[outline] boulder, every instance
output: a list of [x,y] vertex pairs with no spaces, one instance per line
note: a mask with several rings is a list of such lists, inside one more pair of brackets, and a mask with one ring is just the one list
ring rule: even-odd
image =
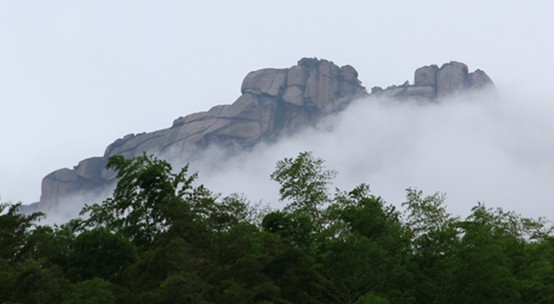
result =
[[436,86],[437,88],[437,97],[443,97],[458,92],[462,92],[470,87],[468,68],[465,64],[457,62],[451,62],[442,66],[437,73],[437,82]]
[[286,83],[287,73],[287,69],[264,69],[262,70],[250,72],[243,81],[241,88],[241,93],[266,94],[272,96],[279,96],[282,92],[284,88]]
[[391,86],[384,89],[377,87],[373,87],[370,95],[380,97],[384,97],[404,100],[409,99],[429,101],[435,101],[453,94],[483,89],[494,85],[492,81],[485,72],[478,70],[469,74],[467,65],[463,63],[452,61],[452,62],[444,64],[439,68],[437,65],[424,66],[417,69],[414,74],[414,84],[411,85],[407,82],[400,86]]
[[469,79],[470,87],[473,89],[479,89],[484,88],[491,85],[492,81],[486,73],[478,69],[474,72],[469,74]]
[[356,70],[351,66],[350,65],[346,65],[341,67],[341,76],[343,80],[355,84],[359,82],[358,78],[358,74]]
[[437,65],[432,65],[430,66],[426,66],[416,69],[414,77],[414,85],[417,86],[432,86],[432,87],[436,86],[437,80],[437,73],[439,69]]
[[90,180],[97,178],[101,174],[103,169],[104,169],[106,164],[106,160],[102,157],[94,157],[83,160],[73,169],[76,171],[77,175],[85,179]]

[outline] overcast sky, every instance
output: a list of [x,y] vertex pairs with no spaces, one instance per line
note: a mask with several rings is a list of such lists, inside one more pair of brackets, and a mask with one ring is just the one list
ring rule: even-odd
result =
[[[400,84],[407,80],[413,81],[413,71],[420,66],[454,60],[465,62],[470,70],[483,69],[494,80],[501,94],[515,94],[523,112],[533,112],[529,107],[539,107],[541,117],[554,118],[552,85],[554,66],[554,44],[552,40],[554,2],[550,1],[340,1],[137,1],[28,1],[0,0],[0,115],[2,123],[0,130],[0,195],[2,201],[38,201],[42,177],[56,169],[75,166],[82,159],[103,154],[105,146],[123,135],[169,127],[174,119],[194,112],[206,110],[215,105],[232,103],[240,94],[241,80],[250,71],[267,67],[291,67],[302,57],[326,58],[340,65],[350,64],[358,70],[360,79],[366,87]],[[523,119],[514,118],[514,123],[523,126],[534,121],[530,114]]]

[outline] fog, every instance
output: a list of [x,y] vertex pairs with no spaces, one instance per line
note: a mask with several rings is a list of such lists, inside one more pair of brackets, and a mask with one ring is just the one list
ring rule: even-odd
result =
[[252,201],[257,202],[261,200],[275,207],[283,206],[278,200],[278,185],[269,178],[278,160],[287,157],[295,157],[299,152],[310,151],[326,161],[326,168],[338,171],[334,185],[346,191],[361,183],[369,184],[374,194],[381,196],[388,202],[398,206],[404,201],[406,187],[418,188],[428,194],[446,192],[448,210],[457,215],[466,215],[477,202],[484,202],[490,207],[500,207],[531,217],[544,216],[554,218],[554,142],[551,137],[554,131],[553,107],[539,100],[528,99],[508,90],[499,96],[494,92],[484,92],[455,96],[437,103],[427,103],[368,98],[357,100],[343,112],[327,119],[314,128],[310,128],[272,145],[259,145],[252,151],[231,158],[214,148],[206,152],[202,161],[192,164],[192,169],[200,172],[200,181],[213,191],[228,194],[235,192],[243,193]]
[[[507,0],[448,2],[438,0],[420,1],[282,1],[271,3],[249,0],[219,3],[170,0],[160,3],[147,0],[54,1],[0,1],[0,120],[0,201],[38,202],[42,177],[57,169],[74,166],[82,159],[103,154],[105,147],[116,139],[130,133],[147,132],[169,127],[175,118],[208,109],[217,104],[230,104],[239,96],[241,80],[250,71],[268,67],[283,68],[292,66],[302,57],[326,58],[340,65],[350,64],[358,70],[360,79],[366,87],[402,84],[420,66],[457,60],[485,71],[498,86],[501,99],[467,104],[455,101],[438,106],[413,107],[360,101],[345,113],[328,121],[317,130],[307,131],[274,147],[259,147],[252,153],[235,158],[217,170],[231,174],[234,166],[245,166],[239,173],[260,172],[258,178],[227,179],[225,174],[213,175],[207,165],[198,165],[200,174],[214,190],[247,192],[247,185],[252,183],[252,201],[262,196],[275,202],[276,186],[268,179],[276,160],[308,150],[327,160],[327,166],[338,171],[337,185],[347,187],[360,182],[369,182],[374,192],[393,202],[399,202],[407,185],[430,192],[447,192],[450,209],[461,212],[478,200],[526,213],[550,213],[552,171],[551,154],[552,81],[554,44],[548,38],[554,25],[552,1],[521,2]],[[244,180],[244,187],[235,182]]]
[[[338,173],[330,189],[349,190],[361,183],[369,184],[373,194],[380,196],[389,203],[401,208],[405,198],[405,189],[409,187],[422,190],[427,194],[438,192],[446,193],[448,212],[465,217],[479,201],[490,207],[498,207],[530,217],[554,218],[554,142],[551,137],[554,132],[554,107],[543,100],[522,95],[508,88],[499,88],[502,94],[495,90],[476,92],[454,96],[435,102],[423,102],[415,100],[394,100],[382,98],[367,98],[355,100],[344,111],[327,117],[315,126],[306,128],[297,133],[271,144],[259,144],[251,150],[233,154],[216,147],[207,148],[190,166],[190,173],[200,173],[196,185],[202,184],[212,191],[224,196],[234,193],[242,194],[252,203],[279,209],[284,203],[279,201],[278,184],[269,179],[277,161],[286,157],[294,157],[303,151],[311,151],[315,156],[323,159],[327,168]],[[59,223],[76,216],[84,203],[99,202],[111,193],[109,189],[101,193],[90,193],[68,198],[56,209],[48,211],[47,223]],[[176,152],[157,156],[171,162],[176,170],[185,165]]]

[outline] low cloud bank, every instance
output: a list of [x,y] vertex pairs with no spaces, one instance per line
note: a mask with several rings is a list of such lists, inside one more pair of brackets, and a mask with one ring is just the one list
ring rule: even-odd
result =
[[[501,207],[529,217],[544,217],[554,219],[554,143],[552,137],[554,133],[554,106],[539,98],[528,99],[516,94],[498,95],[494,92],[481,92],[476,94],[465,94],[435,103],[367,98],[354,101],[346,110],[324,120],[316,128],[309,128],[273,144],[260,144],[250,151],[231,155],[222,149],[212,148],[203,151],[201,156],[192,163],[190,169],[199,173],[198,181],[214,192],[223,194],[242,193],[253,203],[269,204],[273,208],[283,207],[283,203],[278,200],[278,184],[269,179],[277,161],[286,157],[294,157],[303,151],[312,151],[316,157],[324,159],[327,168],[338,171],[334,186],[346,191],[361,183],[369,184],[374,194],[381,196],[389,203],[399,206],[404,201],[406,187],[418,188],[429,194],[436,192],[446,192],[448,212],[465,217],[478,202],[484,202],[490,207]],[[99,202],[110,194],[106,192],[72,197],[57,210],[50,210],[46,223],[59,223],[76,216],[83,203]],[[174,158],[169,158],[176,170],[185,164]],[[160,157],[168,160],[168,155]]]
[[[59,225],[67,222],[72,219],[78,218],[81,211],[85,204],[91,205],[95,203],[100,203],[104,200],[112,195],[114,188],[114,184],[104,189],[92,192],[88,191],[84,191],[65,197],[56,205],[41,211],[45,213],[46,216],[40,220],[40,224],[51,225]],[[34,212],[38,210],[24,210],[25,213]]]
[[327,168],[339,171],[334,185],[346,191],[361,182],[370,184],[373,193],[398,206],[404,201],[406,188],[415,187],[427,193],[446,192],[448,210],[455,215],[466,215],[477,202],[484,202],[490,207],[500,207],[532,217],[544,216],[554,220],[554,141],[552,137],[554,133],[553,108],[547,101],[535,98],[530,100],[514,94],[499,96],[494,92],[481,92],[476,94],[456,96],[438,103],[427,103],[368,98],[355,101],[348,109],[324,121],[315,128],[311,128],[271,145],[260,145],[251,151],[231,157],[216,149],[207,150],[201,161],[190,164],[193,170],[199,171],[200,181],[210,189],[224,195],[235,192],[243,193],[253,202],[263,201],[275,207],[283,206],[278,200],[278,185],[269,178],[274,169],[276,161],[285,157],[293,157],[302,151],[313,151],[316,156],[325,159]]

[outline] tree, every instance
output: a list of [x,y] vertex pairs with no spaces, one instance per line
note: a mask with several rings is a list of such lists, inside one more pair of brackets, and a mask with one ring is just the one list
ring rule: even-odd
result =
[[197,174],[188,175],[188,165],[184,167],[177,173],[173,173],[171,165],[166,161],[145,154],[128,160],[119,155],[113,156],[108,161],[107,168],[116,170],[118,181],[112,197],[108,198],[100,204],[86,205],[81,214],[88,214],[89,218],[83,221],[86,227],[105,227],[113,231],[118,232],[132,240],[140,246],[146,246],[153,243],[159,234],[166,231],[179,221],[189,220],[190,210],[194,205],[194,201],[204,199],[201,195],[210,195],[201,187],[195,188],[191,185],[196,178]]
[[282,224],[288,221],[288,232],[295,244],[305,249],[311,250],[314,245],[318,233],[322,232],[325,225],[324,212],[324,208],[331,200],[328,193],[328,189],[330,182],[335,175],[334,171],[327,170],[324,166],[324,161],[319,158],[315,158],[311,152],[302,152],[295,158],[286,158],[277,162],[276,169],[271,175],[272,179],[280,184],[279,192],[283,201],[287,200],[290,202],[284,207],[284,212],[289,215],[282,216],[277,213],[271,215],[273,220],[264,220],[267,228],[271,221],[275,227],[275,220],[280,216]]
[[128,239],[117,233],[114,233],[104,228],[97,228],[90,231],[85,231],[77,237],[73,244],[73,249],[70,258],[70,272],[74,273],[74,276],[81,280],[86,279],[91,279],[95,277],[108,280],[116,278],[122,271],[127,266],[135,262],[138,258],[137,251],[134,245]]
[[527,243],[524,248],[525,252],[524,258],[521,264],[516,267],[516,276],[520,282],[521,290],[521,299],[522,303],[554,303],[554,239],[551,235],[539,241]]
[[520,296],[519,283],[513,273],[513,259],[517,256],[511,247],[519,241],[512,232],[512,217],[505,217],[503,212],[497,213],[480,203],[472,209],[472,212],[468,218],[458,224],[463,231],[460,248],[456,250],[452,267],[453,273],[452,280],[449,284],[449,303],[520,303]]
[[402,205],[405,209],[405,224],[410,235],[414,261],[418,264],[417,281],[417,298],[423,303],[445,303],[449,293],[447,283],[452,273],[452,258],[459,242],[459,230],[457,226],[459,219],[450,215],[446,210],[444,203],[446,195],[440,193],[424,196],[422,191],[408,188],[406,200]]
[[411,299],[411,289],[412,281],[407,259],[409,250],[409,243],[401,224],[398,213],[394,207],[385,205],[381,198],[370,194],[368,185],[363,184],[348,192],[338,192],[327,213],[330,219],[328,228],[324,233],[325,237],[320,254],[317,256],[321,273],[325,276],[322,286],[328,303],[377,303],[386,302],[385,298],[377,297],[375,293],[381,294],[394,303],[409,303]]
[[11,301],[19,303],[60,303],[63,295],[70,285],[61,268],[38,261],[29,259],[16,266],[16,273],[14,274],[10,292],[11,296]]
[[368,293],[358,298],[358,300],[353,304],[389,304],[388,300],[382,297],[378,296],[373,293]]
[[29,238],[32,229],[37,225],[34,223],[45,215],[39,212],[28,215],[20,214],[18,210],[21,204],[14,204],[4,203],[0,205],[0,261],[14,262],[24,260],[33,249],[33,245],[29,242]]
[[[210,292],[213,292],[213,287],[206,280],[206,273],[210,273],[214,266],[209,260],[199,254],[199,249],[189,244],[181,238],[175,237],[168,240],[163,240],[157,243],[138,261],[124,270],[123,277],[125,282],[133,293],[132,300],[128,299],[124,302],[158,302],[167,293],[175,292],[175,286],[182,292],[181,298],[197,303],[208,296]],[[161,291],[159,287],[163,287]],[[159,299],[155,301],[152,299]]]
[[408,189],[403,215],[380,197],[372,194],[364,183],[349,191],[336,190],[331,196],[328,190],[335,173],[324,168],[322,160],[305,152],[279,162],[272,178],[281,184],[281,199],[287,202],[285,208],[268,213],[252,207],[243,196],[236,195],[220,198],[202,186],[192,187],[196,174],[188,176],[188,166],[175,173],[167,162],[145,155],[133,159],[113,158],[109,163],[120,177],[113,197],[99,204],[85,207],[91,218],[73,220],[59,227],[39,226],[35,222],[42,214],[24,215],[17,213],[18,205],[0,204],[0,303],[352,303],[356,304],[369,303],[554,303],[554,240],[552,229],[544,219],[526,219],[515,213],[486,207],[480,203],[472,209],[471,215],[462,220],[446,212],[445,195],[437,193],[425,197],[422,191]]
[[328,190],[330,182],[336,174],[334,171],[327,170],[324,166],[324,161],[319,158],[315,158],[311,152],[302,152],[295,158],[286,158],[277,162],[276,169],[271,175],[272,179],[281,185],[279,192],[281,196],[281,200],[290,200],[290,202],[285,208],[286,211],[306,215],[312,218],[317,222],[321,221],[321,208],[330,201]]
[[92,279],[80,282],[72,286],[64,295],[62,304],[116,304],[116,298],[112,291],[112,284],[99,278]]

